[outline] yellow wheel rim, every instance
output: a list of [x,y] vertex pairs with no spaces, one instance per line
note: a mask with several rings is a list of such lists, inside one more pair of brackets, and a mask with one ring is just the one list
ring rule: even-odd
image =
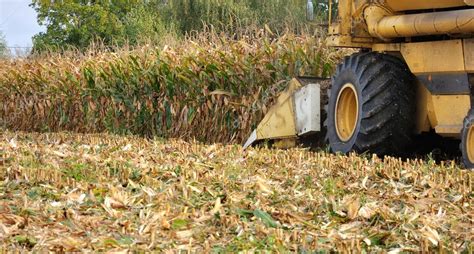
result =
[[469,129],[468,131],[466,143],[466,149],[469,161],[472,163],[474,163],[474,125],[472,125]]
[[336,104],[335,117],[335,124],[338,137],[341,141],[346,142],[351,139],[354,134],[356,127],[358,119],[359,111],[359,103],[356,89],[354,85],[350,83],[346,83],[340,91],[337,100]]

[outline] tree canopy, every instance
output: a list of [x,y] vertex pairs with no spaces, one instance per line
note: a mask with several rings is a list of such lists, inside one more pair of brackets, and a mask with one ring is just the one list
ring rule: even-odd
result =
[[[82,1],[64,0],[60,1],[40,0],[34,0],[32,6],[37,11],[39,24],[46,26],[46,32],[42,32],[33,37],[34,50],[41,50],[58,47],[59,48],[71,46],[79,48],[84,48],[89,46],[92,41],[96,40],[100,40],[106,45],[123,44],[131,34],[134,40],[138,37],[136,34],[142,32],[152,33],[154,17],[150,17],[149,12],[145,13],[145,11],[139,0],[104,1]],[[149,23],[146,27],[141,24],[142,20],[135,17],[145,17]],[[145,31],[135,31],[142,28]]]
[[[121,45],[128,43],[134,45],[148,39],[156,40],[171,31],[176,34],[185,34],[191,31],[200,30],[206,25],[211,25],[217,30],[231,33],[241,28],[251,25],[267,25],[273,30],[281,30],[290,27],[295,27],[305,22],[306,0],[274,0],[270,1],[252,0],[113,0],[33,0],[31,6],[38,12],[38,22],[46,27],[46,31],[38,34],[33,38],[34,50],[40,51],[50,49],[73,47],[81,49],[89,46],[92,41],[99,40],[106,46]],[[321,9],[319,4],[315,8]]]

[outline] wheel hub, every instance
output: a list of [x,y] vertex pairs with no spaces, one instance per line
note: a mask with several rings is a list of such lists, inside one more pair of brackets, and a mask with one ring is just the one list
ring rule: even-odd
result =
[[474,125],[471,125],[469,129],[467,134],[466,145],[466,149],[469,161],[472,163],[474,163]]
[[338,136],[341,141],[346,142],[351,139],[355,132],[359,115],[359,103],[356,89],[354,85],[350,83],[346,83],[342,88],[339,93],[336,104],[335,117],[335,123],[336,131]]

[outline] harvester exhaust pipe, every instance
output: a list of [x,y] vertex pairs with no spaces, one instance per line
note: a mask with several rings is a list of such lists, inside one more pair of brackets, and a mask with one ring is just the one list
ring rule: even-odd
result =
[[308,0],[307,3],[307,10],[306,17],[308,21],[314,21],[314,6],[312,0]]
[[451,11],[402,15],[392,15],[391,11],[379,5],[371,5],[365,9],[364,14],[368,27],[369,32],[372,36],[377,37],[383,40],[388,40],[392,38],[411,37],[433,35],[458,34],[474,33],[474,9],[467,9]]

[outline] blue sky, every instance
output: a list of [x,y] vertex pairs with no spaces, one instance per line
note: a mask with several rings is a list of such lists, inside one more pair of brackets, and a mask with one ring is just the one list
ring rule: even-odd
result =
[[16,46],[23,47],[32,46],[31,37],[44,29],[37,24],[36,17],[36,12],[32,8],[28,6],[31,2],[31,0],[0,0],[0,31],[2,31],[6,38],[8,46],[12,47]]

